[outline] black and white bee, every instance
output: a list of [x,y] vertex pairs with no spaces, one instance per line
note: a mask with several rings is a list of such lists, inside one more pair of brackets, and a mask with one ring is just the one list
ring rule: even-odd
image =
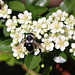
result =
[[27,33],[24,45],[25,48],[26,46],[26,49],[30,52],[34,51],[33,50],[36,46],[34,42],[35,38],[34,40],[34,36],[33,33]]
[[34,50],[35,49],[39,48],[40,50],[42,48],[41,43],[37,42],[35,38],[33,33],[27,33],[26,36],[25,40],[23,40],[19,45],[18,43],[17,48],[20,47],[21,44],[24,44],[24,48],[25,46],[27,50],[29,53],[32,53]]

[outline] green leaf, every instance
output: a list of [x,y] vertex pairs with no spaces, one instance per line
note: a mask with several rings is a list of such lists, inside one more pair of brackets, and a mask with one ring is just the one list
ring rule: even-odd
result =
[[58,56],[60,56],[67,60],[67,57],[65,53],[63,52],[59,54],[61,55]]
[[75,4],[75,0],[64,0],[60,5],[60,9],[69,13],[70,12],[74,9],[75,10],[74,8]]
[[25,65],[26,65],[28,69],[33,69],[37,67],[41,60],[41,56],[39,55],[37,56],[30,54],[27,56],[26,55],[25,61]]
[[34,16],[45,13],[47,10],[47,8],[38,6],[31,6],[27,9],[30,11],[31,11]]
[[40,71],[40,65],[38,65],[35,69],[34,71],[37,73]]
[[10,57],[11,56],[7,53],[3,53],[5,52],[1,53],[0,54],[0,59],[1,61],[5,61],[9,59]]
[[4,3],[8,5],[9,3],[9,1],[22,1],[20,0],[4,0]]
[[14,66],[15,64],[15,59],[16,58],[12,57],[10,59],[6,61],[6,65],[7,64],[10,66]]
[[46,7],[48,5],[49,1],[50,0],[39,0],[36,4],[37,6],[41,6]]
[[37,1],[35,0],[25,0],[25,6],[29,6],[32,5]]
[[70,14],[74,16],[75,18],[75,10],[73,10]]
[[0,27],[1,29],[4,25],[0,19]]
[[49,8],[49,13],[44,17],[48,18],[51,14],[52,16],[52,13],[57,11],[58,8],[51,8],[50,10]]
[[75,60],[75,55],[74,57],[72,53],[71,55],[72,59]]
[[12,52],[12,49],[10,45],[11,43],[11,39],[7,39],[9,40],[5,40],[0,43],[0,48],[2,51],[11,52]]
[[11,35],[9,34],[11,33],[7,32],[7,27],[5,25],[3,28],[3,32],[6,38],[7,37]]
[[23,12],[25,9],[25,7],[23,3],[18,1],[10,1],[9,4],[9,8],[13,10],[14,11],[18,11]]

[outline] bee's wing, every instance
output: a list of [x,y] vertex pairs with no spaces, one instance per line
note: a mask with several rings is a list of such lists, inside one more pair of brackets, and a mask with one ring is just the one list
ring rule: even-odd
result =
[[26,41],[27,40],[24,40],[15,47],[17,48],[21,48],[24,44]]
[[34,42],[34,43],[36,46],[37,47],[41,49],[44,47],[40,44],[42,43],[38,43],[35,39]]

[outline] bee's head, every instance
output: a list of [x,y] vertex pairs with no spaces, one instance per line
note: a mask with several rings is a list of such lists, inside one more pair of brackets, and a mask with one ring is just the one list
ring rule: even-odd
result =
[[29,40],[35,39],[34,38],[34,37],[33,33],[27,33],[26,35],[26,39]]

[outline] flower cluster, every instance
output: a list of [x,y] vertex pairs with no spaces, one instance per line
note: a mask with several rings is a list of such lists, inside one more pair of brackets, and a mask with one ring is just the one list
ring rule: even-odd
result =
[[[69,40],[73,38],[74,40],[74,30],[75,20],[73,16],[71,15],[72,16],[68,16],[68,14],[64,11],[63,13],[61,10],[57,10],[57,12],[54,12],[52,15],[51,14],[47,20],[45,17],[38,19],[38,21],[32,21],[32,17],[31,13],[29,13],[26,9],[23,14],[21,12],[18,16],[19,19],[15,18],[17,17],[10,19],[8,19],[6,23],[7,28],[8,26],[7,31],[11,31],[10,35],[13,39],[13,43],[12,41],[11,46],[14,48],[12,48],[14,52],[13,55],[18,58],[24,58],[27,53],[29,53],[26,49],[26,47],[24,47],[24,43],[20,43],[24,40],[25,40],[25,33],[33,33],[38,40],[42,40],[41,41],[40,43],[43,48],[41,48],[41,52],[46,52],[53,51],[54,46],[57,49],[61,49],[59,50],[64,51],[67,46],[69,46]],[[40,52],[39,49],[35,49],[34,51],[34,55],[36,55]],[[16,46],[19,45],[19,48]],[[20,26],[18,27],[15,26]]]
[[[38,21],[32,21],[31,13],[28,13],[27,9],[25,12],[24,10],[24,14],[21,14],[21,13],[17,16],[19,17],[18,21],[16,20],[20,25],[21,23],[21,26],[15,29],[15,31],[13,27],[10,27],[13,28],[13,30],[11,29],[11,33],[10,35],[13,39],[13,43],[11,43],[11,45],[15,50],[13,50],[15,55],[16,50],[17,52],[17,54],[21,59],[20,53],[24,54],[28,53],[28,52],[24,46],[24,45],[21,46],[19,50],[20,50],[23,52],[18,53],[18,49],[17,51],[16,49],[17,44],[21,43],[25,38],[25,35],[23,34],[31,32],[32,33],[33,33],[38,40],[41,40],[41,46],[44,48],[41,48],[41,52],[46,52],[53,51],[54,46],[56,49],[61,49],[59,50],[64,51],[67,46],[69,46],[69,41],[70,39],[74,39],[75,33],[74,35],[74,30],[75,20],[73,16],[71,15],[72,16],[68,16],[68,14],[64,11],[63,13],[61,10],[57,10],[57,12],[54,12],[52,15],[51,14],[47,20],[45,17],[38,19]],[[34,55],[37,55],[39,53],[39,49],[35,49],[34,52],[35,52]],[[24,49],[24,53],[22,50],[22,49]],[[7,23],[7,22],[10,20],[7,20],[6,25]],[[13,55],[16,57],[18,56]],[[8,26],[10,26],[9,23]],[[15,24],[14,25],[16,28]],[[25,14],[26,13],[28,14]],[[17,23],[16,24],[17,26]]]
[[38,39],[41,39],[42,38],[42,34],[43,36],[49,29],[50,31],[49,20],[48,22],[44,16],[43,18],[39,19],[37,20],[39,21],[33,21],[33,29],[34,27],[33,32]]
[[[69,44],[69,40],[73,39],[74,41],[75,39],[75,28],[74,30],[75,23],[75,19],[73,15],[70,15],[69,17],[68,13],[64,12],[66,11],[62,12],[61,10],[58,10],[50,15],[48,19],[47,19],[44,17],[38,19],[38,21],[34,20],[32,22],[32,13],[27,11],[26,9],[23,13],[19,13],[18,15],[18,19],[16,16],[12,16],[12,18],[10,18],[9,14],[13,13],[12,12],[11,9],[8,9],[8,6],[1,0],[0,18],[7,18],[6,24],[7,28],[7,31],[10,32],[10,36],[13,40],[11,44],[13,52],[13,56],[19,58],[17,59],[22,58],[24,58],[29,52],[24,45],[24,41],[26,37],[26,34],[29,33],[33,33],[36,38],[36,39],[40,40],[41,50],[41,52],[46,52],[53,51],[54,47],[57,49],[62,50],[60,51],[64,51],[67,46],[68,48]],[[73,53],[74,57],[75,55],[75,43],[72,43],[71,46],[70,52]],[[37,49],[34,49],[34,55],[36,55],[40,53],[40,52],[39,48],[35,48]],[[62,59],[61,57],[57,57],[54,59],[56,62],[56,59]],[[63,62],[65,61],[64,59]]]
[[8,19],[6,23],[8,33],[10,31],[11,31],[16,28],[17,24],[18,26],[16,16],[13,16],[12,19]]
[[[51,52],[53,50],[54,46],[55,43],[55,48],[57,49],[61,49],[59,50],[64,51],[65,49],[69,44],[69,40],[72,39],[74,29],[75,21],[74,17],[71,15],[72,16],[68,16],[68,14],[64,11],[63,13],[61,10],[57,10],[57,12],[55,12],[51,15],[49,17],[46,22],[48,22],[49,31],[48,29],[47,32],[44,33],[44,37],[42,37],[42,43],[43,41],[42,45],[47,49],[44,50],[48,50],[48,48]],[[68,22],[71,21],[71,23]]]
[[1,6],[0,13],[0,18],[4,18],[4,19],[8,17],[8,14],[9,16],[12,12],[12,10],[10,9],[8,9],[8,5],[7,4],[3,4],[5,3],[1,0],[0,1]]
[[29,13],[27,10],[22,13],[19,13],[18,16],[19,19],[18,20],[19,23],[22,24],[28,24],[29,20],[30,22],[32,18],[31,14],[32,16],[32,13]]

